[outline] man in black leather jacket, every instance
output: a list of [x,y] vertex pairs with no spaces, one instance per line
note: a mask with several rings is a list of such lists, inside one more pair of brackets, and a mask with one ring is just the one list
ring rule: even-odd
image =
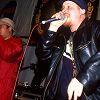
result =
[[[100,22],[98,21],[92,21],[86,18],[86,14],[87,6],[85,0],[60,0],[59,3],[60,4],[62,5],[62,10],[52,16],[58,19],[61,19],[61,20],[59,20],[51,22],[48,30],[47,33],[42,36],[41,40],[39,43],[37,51],[38,55],[39,58],[44,62],[49,60],[50,62],[47,66],[51,67],[47,78],[45,84],[45,89],[43,97],[43,99],[48,100],[73,100],[71,99],[76,100],[83,95],[84,95],[84,99],[83,100],[100,100]],[[69,39],[69,44],[73,44],[71,46],[72,53],[71,51],[71,57],[74,62],[74,68],[78,69],[76,70],[77,74],[73,77],[68,86],[68,90],[66,87],[66,94],[68,94],[68,98],[64,99],[55,99],[55,97],[57,94],[57,89],[58,89],[61,72],[63,67],[62,66],[62,61],[63,57],[62,55],[64,54],[66,43],[67,45]],[[62,34],[58,35],[58,27],[59,29],[62,25],[67,26],[69,26],[71,32],[66,32],[66,36],[68,34],[70,34],[70,38],[64,38],[66,37]],[[63,21],[60,16],[64,16],[64,17]],[[82,100],[82,98],[80,99],[81,100]]]

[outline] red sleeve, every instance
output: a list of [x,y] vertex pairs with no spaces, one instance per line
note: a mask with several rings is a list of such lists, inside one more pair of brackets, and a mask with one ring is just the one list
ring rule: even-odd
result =
[[12,62],[22,57],[20,57],[22,54],[22,42],[20,38],[18,37],[11,37],[10,39],[6,40],[5,41],[1,35],[0,38],[0,55],[1,59],[2,59],[8,62]]

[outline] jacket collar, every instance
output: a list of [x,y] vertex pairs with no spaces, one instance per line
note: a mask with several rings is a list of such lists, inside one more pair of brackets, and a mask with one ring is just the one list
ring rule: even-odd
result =
[[87,23],[89,19],[87,18],[86,17],[80,25],[78,29],[77,30],[77,31],[81,29],[86,26],[86,22]]

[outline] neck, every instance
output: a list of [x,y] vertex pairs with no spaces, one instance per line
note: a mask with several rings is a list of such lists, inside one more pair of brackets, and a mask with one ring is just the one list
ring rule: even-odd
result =
[[80,25],[83,21],[85,18],[85,16],[81,18],[78,22],[79,23],[74,23],[73,26],[72,24],[70,28],[71,32],[77,31],[77,29],[78,29]]

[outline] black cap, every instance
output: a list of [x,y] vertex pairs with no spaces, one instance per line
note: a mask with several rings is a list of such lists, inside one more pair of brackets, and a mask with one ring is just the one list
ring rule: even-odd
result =
[[66,1],[71,1],[77,4],[81,9],[85,9],[87,11],[88,6],[87,5],[87,1],[85,0],[59,0],[56,7],[57,10],[57,6],[59,10],[59,6],[61,8],[63,3]]

